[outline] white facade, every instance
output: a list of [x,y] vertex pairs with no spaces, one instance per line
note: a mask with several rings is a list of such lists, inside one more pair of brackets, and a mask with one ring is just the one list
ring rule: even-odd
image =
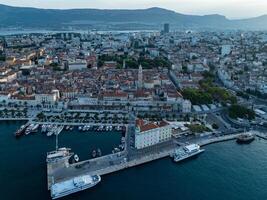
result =
[[190,101],[188,100],[184,100],[182,104],[182,112],[185,113],[190,113],[191,111],[191,106],[192,106]]
[[140,149],[154,145],[159,143],[159,130],[157,129],[153,129],[143,132],[137,131],[136,135],[135,136],[135,147],[138,149]]
[[51,93],[47,94],[36,94],[35,96],[36,102],[41,103],[45,102],[46,103],[51,103],[56,102],[59,98],[59,91],[57,90],[53,90]]
[[159,142],[163,142],[169,140],[171,138],[172,134],[172,127],[169,125],[164,126],[157,129],[159,129]]
[[170,139],[172,135],[172,129],[171,125],[166,122],[162,122],[160,123],[149,123],[139,126],[141,125],[137,125],[135,135],[135,147],[138,149],[140,149],[155,145],[156,144],[166,141]]

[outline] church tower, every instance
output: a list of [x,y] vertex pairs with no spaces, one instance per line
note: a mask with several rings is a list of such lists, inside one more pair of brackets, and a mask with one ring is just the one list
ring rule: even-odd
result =
[[142,88],[143,86],[143,78],[142,65],[140,64],[138,72],[138,88]]

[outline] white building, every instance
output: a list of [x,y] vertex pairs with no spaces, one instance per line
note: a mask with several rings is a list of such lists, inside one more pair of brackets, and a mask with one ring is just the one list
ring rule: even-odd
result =
[[182,112],[185,113],[190,113],[191,111],[191,106],[192,106],[190,101],[188,100],[184,100],[182,104]]
[[227,88],[232,88],[234,85],[234,83],[231,79],[231,77],[228,72],[222,69],[219,69],[218,72],[218,76],[219,78]]
[[54,90],[50,93],[42,94],[35,94],[35,99],[37,103],[52,103],[56,102],[59,98],[59,92],[58,90]]
[[146,148],[147,147],[166,141],[170,139],[172,135],[172,129],[168,122],[164,121],[163,121],[159,123],[146,122],[142,120],[138,119],[136,123],[135,142],[135,147],[138,149]]
[[73,62],[69,62],[68,65],[68,67],[70,71],[76,70],[80,70],[88,68],[87,67],[87,62],[84,60],[77,60]]
[[221,51],[221,55],[224,56],[229,55],[231,52],[232,46],[230,45],[222,45]]

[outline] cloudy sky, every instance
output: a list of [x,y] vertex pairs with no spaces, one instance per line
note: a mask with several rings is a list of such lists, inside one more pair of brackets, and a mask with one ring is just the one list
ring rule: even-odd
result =
[[26,6],[44,8],[89,8],[118,9],[126,8],[127,9],[145,8],[152,7],[160,7],[174,10],[181,13],[188,14],[197,14],[201,15],[206,14],[221,14],[226,16],[229,18],[242,18],[258,16],[265,14],[267,14],[267,0],[132,0],[134,1],[128,0],[22,0],[0,0],[0,4],[5,4],[17,6]]

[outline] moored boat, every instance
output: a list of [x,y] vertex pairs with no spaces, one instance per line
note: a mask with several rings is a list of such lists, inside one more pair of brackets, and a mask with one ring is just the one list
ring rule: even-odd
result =
[[25,131],[27,127],[27,125],[23,125],[15,132],[15,136],[18,137],[19,137],[25,134]]
[[199,145],[195,144],[192,144],[176,149],[173,155],[173,158],[174,162],[178,162],[186,159],[197,155],[205,151],[204,149],[201,149]]
[[52,199],[56,199],[62,197],[87,189],[88,189],[94,186],[100,182],[101,181],[101,177],[98,175],[92,175],[94,176],[88,175],[84,175],[82,176],[74,177],[74,178],[61,182],[53,184],[50,189],[51,189],[51,195]]
[[242,144],[246,144],[250,143],[255,139],[255,135],[253,133],[249,132],[248,133],[244,133],[239,136],[238,137],[236,141],[237,143]]

